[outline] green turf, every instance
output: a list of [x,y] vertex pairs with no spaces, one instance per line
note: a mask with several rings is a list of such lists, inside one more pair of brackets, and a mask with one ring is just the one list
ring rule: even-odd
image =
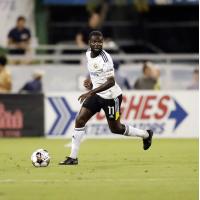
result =
[[[78,166],[58,166],[57,163],[64,158],[65,155],[69,153],[69,149],[63,146],[70,140],[25,139],[0,139],[0,200],[34,200],[32,199],[43,200],[198,200],[198,139],[155,139],[152,148],[148,151],[143,151],[141,140],[125,140],[121,139],[113,140],[87,140],[82,143]],[[37,168],[33,167],[30,160],[30,156],[33,151],[40,147],[48,149],[52,158],[49,168]]]

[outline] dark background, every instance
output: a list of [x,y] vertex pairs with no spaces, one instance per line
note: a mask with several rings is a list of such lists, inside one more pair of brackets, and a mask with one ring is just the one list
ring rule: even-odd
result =
[[[184,5],[186,4],[179,5],[175,4],[171,5],[151,5],[149,4],[146,9],[142,11],[132,5],[125,5],[119,6],[113,5],[109,5],[109,9],[103,26],[105,35],[110,37],[119,45],[121,49],[127,53],[162,53],[160,52],[169,53],[193,53],[198,52],[199,41],[198,38],[199,31],[198,12],[199,8],[197,4]],[[47,14],[47,38],[49,44],[56,44],[62,42],[67,42],[74,41],[77,33],[82,27],[86,26],[89,15],[88,8],[84,5],[43,5]]]

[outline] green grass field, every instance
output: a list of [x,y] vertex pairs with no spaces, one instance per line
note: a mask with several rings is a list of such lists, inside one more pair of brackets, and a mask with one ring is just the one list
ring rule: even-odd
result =
[[[152,148],[148,151],[142,151],[142,140],[122,139],[110,140],[112,139],[90,140],[84,141],[81,147],[78,166],[60,166],[56,164],[63,159],[65,155],[69,154],[70,149],[63,146],[70,140],[60,140],[36,139],[0,139],[0,200],[72,200],[198,200],[198,139],[154,139]],[[51,160],[49,167],[45,168],[36,168],[32,166],[30,159],[31,153],[38,148],[45,148],[50,152]]]

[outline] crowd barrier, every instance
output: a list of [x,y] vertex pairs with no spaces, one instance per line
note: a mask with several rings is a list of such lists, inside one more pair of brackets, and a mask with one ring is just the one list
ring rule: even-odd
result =
[[[12,91],[16,93],[23,87],[24,83],[31,80],[34,72],[38,71],[42,71],[44,75],[42,80],[44,93],[51,92],[75,91],[79,88],[80,90],[83,84],[83,80],[88,75],[88,71],[86,65],[65,65],[56,64],[52,65],[47,65],[35,66],[21,65],[17,66],[15,65],[7,67],[11,73],[13,81],[12,87]],[[198,63],[166,63],[162,62],[155,65],[160,71],[160,84],[162,90],[184,90],[191,84],[194,70],[198,67]],[[138,77],[142,76],[142,71],[143,63],[141,62],[131,64],[122,64],[119,70],[116,75],[116,77],[120,76],[128,78],[127,79],[132,88]]]

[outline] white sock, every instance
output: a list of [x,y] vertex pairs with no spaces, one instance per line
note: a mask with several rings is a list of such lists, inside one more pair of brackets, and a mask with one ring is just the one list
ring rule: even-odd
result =
[[145,130],[139,129],[134,127],[130,125],[126,125],[126,129],[124,135],[129,136],[133,136],[140,137],[144,138],[144,139],[149,137],[149,135],[147,131]]
[[85,127],[81,128],[75,128],[74,134],[73,134],[72,138],[71,153],[69,157],[74,158],[74,159],[77,158],[80,145],[82,139],[85,133]]

